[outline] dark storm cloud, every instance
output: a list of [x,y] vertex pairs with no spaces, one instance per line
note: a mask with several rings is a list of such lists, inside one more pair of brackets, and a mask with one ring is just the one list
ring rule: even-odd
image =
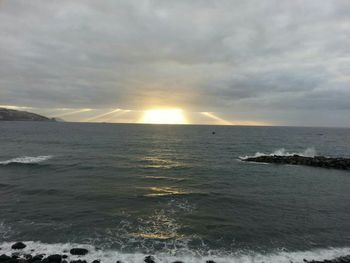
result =
[[[212,111],[222,113],[227,119],[244,118],[288,122],[288,116],[292,116],[289,123],[308,124],[304,117],[308,111],[318,111],[318,122],[333,125],[349,125],[350,104],[348,100],[350,94],[350,2],[346,0],[325,0],[293,1],[269,0],[235,1],[231,0],[207,1],[150,1],[94,1],[78,0],[72,1],[2,0],[0,6],[0,104],[37,107],[101,108],[116,107],[128,109],[140,109],[154,105],[175,105],[194,111]],[[335,124],[327,119],[333,114],[342,115]]]

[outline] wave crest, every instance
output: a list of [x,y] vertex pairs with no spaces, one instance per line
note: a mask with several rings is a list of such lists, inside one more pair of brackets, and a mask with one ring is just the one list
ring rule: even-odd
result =
[[35,164],[40,163],[47,160],[51,159],[54,156],[48,155],[46,156],[39,156],[33,157],[27,156],[19,157],[3,161],[0,161],[0,165],[18,164]]
[[253,155],[249,156],[250,155],[244,156],[240,156],[239,158],[241,159],[254,158],[262,156],[290,156],[297,155],[305,157],[315,157],[317,154],[316,150],[312,147],[310,147],[301,152],[289,152],[284,149],[286,148],[281,148],[277,150],[272,153],[265,153],[257,152]]

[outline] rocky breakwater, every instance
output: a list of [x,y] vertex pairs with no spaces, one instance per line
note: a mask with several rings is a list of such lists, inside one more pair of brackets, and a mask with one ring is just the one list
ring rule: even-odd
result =
[[317,167],[332,169],[350,170],[350,158],[336,158],[326,157],[322,156],[308,157],[297,155],[286,156],[274,155],[264,155],[262,156],[241,158],[242,161],[250,162],[269,163],[280,164],[299,165],[303,165]]

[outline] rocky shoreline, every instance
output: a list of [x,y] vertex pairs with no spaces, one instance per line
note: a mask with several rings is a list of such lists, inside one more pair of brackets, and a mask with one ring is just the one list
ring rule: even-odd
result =
[[[26,244],[22,242],[18,242],[11,245],[12,250],[11,254],[6,255],[0,253],[0,263],[102,263],[100,259],[95,259],[88,262],[83,257],[89,253],[88,249],[76,247],[69,250],[64,250],[63,253],[57,254],[50,254],[50,255],[31,249],[31,253],[25,253],[22,249],[26,248]],[[302,263],[350,263],[350,255],[339,257],[333,259],[317,260],[308,260],[304,259]],[[143,260],[144,263],[159,263],[152,255],[150,255],[145,257]],[[115,261],[117,263],[134,263],[132,262],[124,262],[116,258]],[[202,263],[215,263],[215,260],[206,260]],[[174,261],[171,263],[187,263],[180,261]],[[74,259],[70,259],[73,255]],[[294,263],[291,260],[290,263]],[[264,263],[269,263],[267,262],[261,262]]]
[[280,164],[299,165],[303,165],[317,167],[332,169],[350,170],[350,158],[334,158],[326,157],[322,156],[308,157],[297,155],[288,156],[272,155],[264,155],[262,156],[241,158],[242,161],[250,162],[269,163]]

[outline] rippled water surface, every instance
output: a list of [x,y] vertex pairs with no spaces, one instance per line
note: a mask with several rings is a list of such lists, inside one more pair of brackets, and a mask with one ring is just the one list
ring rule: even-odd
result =
[[0,239],[4,242],[19,240],[28,240],[45,244],[76,243],[91,245],[98,248],[126,253],[164,253],[168,255],[218,255],[222,256],[237,253],[253,252],[261,254],[326,249],[333,247],[350,247],[350,172],[299,166],[286,166],[245,163],[238,160],[240,156],[253,155],[259,152],[268,154],[278,151],[284,153],[302,153],[350,157],[350,129],[270,127],[186,126],[158,125],[133,125],[15,122],[0,122]]

